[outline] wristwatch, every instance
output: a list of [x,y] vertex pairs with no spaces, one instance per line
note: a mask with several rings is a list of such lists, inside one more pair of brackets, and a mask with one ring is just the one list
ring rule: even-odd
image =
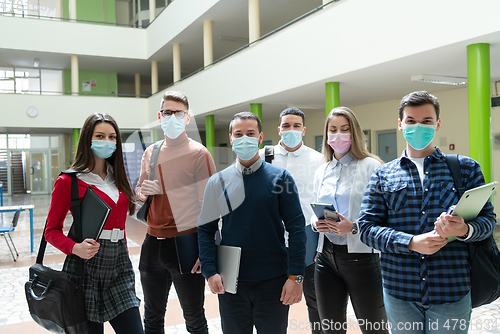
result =
[[289,275],[288,279],[289,279],[297,283],[298,284],[299,284],[303,283],[304,277],[305,276],[299,275]]
[[356,234],[358,233],[358,226],[356,222],[353,222],[353,228],[351,232],[354,236]]

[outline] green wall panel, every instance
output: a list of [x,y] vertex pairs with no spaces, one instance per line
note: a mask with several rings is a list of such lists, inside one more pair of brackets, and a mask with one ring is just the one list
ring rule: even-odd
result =
[[[115,0],[76,0],[77,6],[77,20],[97,22],[105,22],[114,24],[116,21]],[[63,0],[63,18],[69,19],[69,0]]]
[[[101,72],[95,71],[79,70],[79,87],[80,95],[112,95],[118,93],[117,88],[117,73],[113,72]],[[64,72],[64,91],[70,94],[71,90],[71,70],[67,69]],[[96,83],[96,87],[91,87],[91,92],[83,92],[82,82],[86,81],[90,81],[94,79],[95,79]]]

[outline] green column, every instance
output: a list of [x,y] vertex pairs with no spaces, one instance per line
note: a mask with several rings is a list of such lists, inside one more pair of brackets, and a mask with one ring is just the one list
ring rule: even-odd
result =
[[[262,104],[260,103],[251,103],[250,105],[250,109],[251,113],[252,113],[258,116],[258,117],[261,121],[262,124]],[[260,146],[260,148],[262,148],[264,147],[263,142]]]
[[327,82],[325,85],[325,108],[326,116],[329,116],[328,115],[333,108],[340,106],[339,84],[339,82]]
[[206,118],[206,127],[205,125],[206,133],[206,146],[212,156],[213,157],[214,157],[215,137],[215,128],[214,115],[207,115]]
[[73,129],[73,158],[75,157],[77,150],[78,143],[79,141],[80,133],[80,129]]
[[469,125],[469,135],[470,157],[478,161],[480,165],[485,178],[486,183],[491,182],[492,174],[491,164],[492,157],[490,135],[491,100],[490,91],[490,45],[485,43],[467,45],[467,65],[468,87]]

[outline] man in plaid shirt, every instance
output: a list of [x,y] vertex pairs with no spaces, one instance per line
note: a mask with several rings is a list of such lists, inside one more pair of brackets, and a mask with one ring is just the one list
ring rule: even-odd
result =
[[[364,196],[359,219],[360,237],[365,244],[381,251],[381,262],[384,292],[384,300],[388,318],[393,333],[424,333],[432,331],[438,333],[467,333],[471,314],[470,283],[470,267],[467,243],[484,239],[493,233],[496,219],[492,205],[489,200],[477,217],[466,223],[461,217],[448,215],[444,212],[459,201],[459,195],[454,186],[454,181],[443,154],[432,142],[435,132],[440,129],[439,104],[436,97],[426,92],[412,92],[403,98],[399,107],[398,129],[403,132],[407,145],[400,158],[381,166],[374,171]],[[466,190],[485,184],[479,164],[471,158],[460,156],[462,180]],[[456,241],[448,242],[448,237],[456,237]]]

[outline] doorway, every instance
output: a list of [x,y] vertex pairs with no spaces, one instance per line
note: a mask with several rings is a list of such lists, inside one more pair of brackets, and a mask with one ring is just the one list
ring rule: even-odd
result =
[[377,154],[384,162],[388,162],[393,160],[397,158],[397,134],[396,130],[386,130],[382,131],[377,131]]
[[49,189],[48,185],[49,175],[48,167],[49,165],[47,159],[49,153],[48,150],[43,151],[33,150],[28,151],[29,159],[29,170],[30,188],[32,194],[47,194]]

